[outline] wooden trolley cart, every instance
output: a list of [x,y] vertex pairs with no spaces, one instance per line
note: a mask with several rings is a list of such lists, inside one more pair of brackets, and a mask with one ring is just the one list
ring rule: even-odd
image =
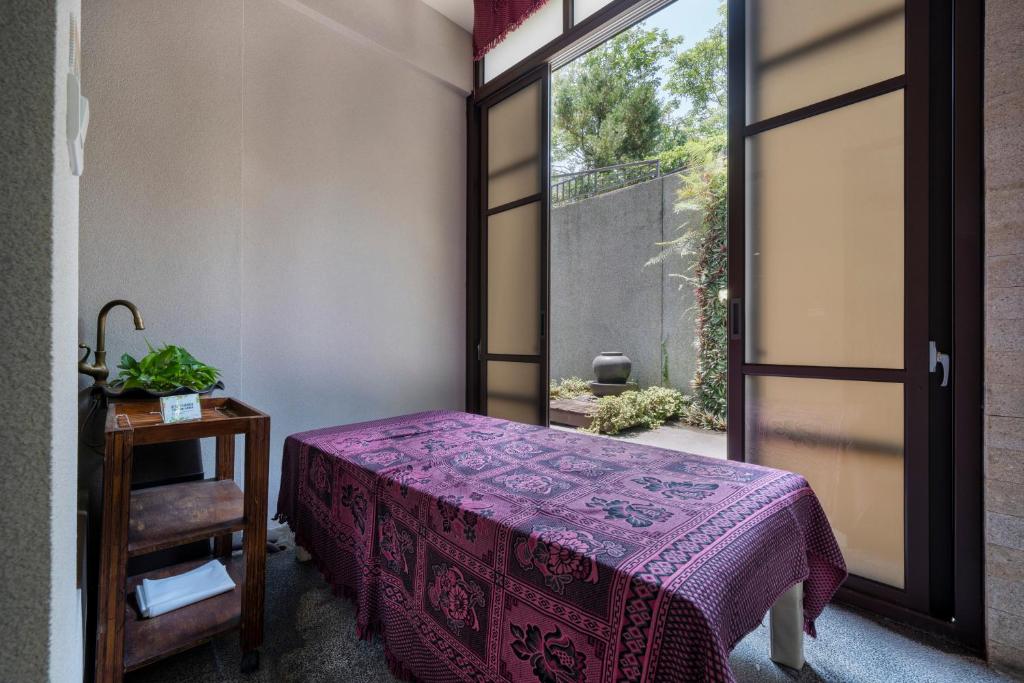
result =
[[[240,628],[243,672],[258,668],[258,648],[262,642],[265,577],[269,434],[270,417],[234,398],[202,398],[202,419],[187,422],[163,423],[157,401],[129,401],[110,404],[106,418],[103,487],[103,516],[98,595],[95,676],[97,682],[120,681],[123,674],[207,641],[226,631]],[[195,560],[133,576],[125,575],[128,558],[208,538],[214,538],[213,554],[224,562],[236,585],[234,590],[154,618],[141,618],[132,593],[144,578],[155,579],[180,574],[205,562]],[[216,478],[131,491],[134,446],[207,437],[216,437]],[[234,447],[236,434],[245,436],[244,493],[234,481]],[[232,532],[243,531],[243,550],[240,556],[232,556]]]

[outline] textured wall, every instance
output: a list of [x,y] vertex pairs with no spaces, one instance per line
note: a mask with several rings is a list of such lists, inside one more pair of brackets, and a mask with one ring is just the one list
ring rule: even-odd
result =
[[[314,21],[273,0],[246,1],[245,31],[243,309],[243,396],[272,415],[270,510],[275,511],[282,442],[288,434],[307,429],[434,408],[462,408],[464,401],[465,221],[465,106],[463,94],[347,37],[331,26]],[[449,48],[469,57],[468,33]]]
[[[88,171],[82,178],[80,266],[80,328],[83,342],[94,347],[96,315],[105,302],[120,297],[137,303],[147,323],[145,332],[135,332],[128,310],[114,309],[108,318],[106,343],[112,378],[119,358],[125,351],[137,357],[147,353],[145,342],[182,344],[199,358],[221,369],[229,392],[241,391],[241,271],[242,205],[241,182],[242,144],[242,0],[157,2],[150,0],[92,0],[84,5],[84,77],[89,86],[92,119],[87,152]],[[82,375],[83,387],[92,380]]]
[[344,37],[347,42],[358,43],[389,55],[389,62],[404,62],[406,66],[441,83],[452,85],[468,93],[472,86],[472,65],[467,64],[469,45],[467,32],[420,0],[382,0],[355,2],[343,0],[279,0],[281,4],[300,11]]
[[657,251],[655,244],[662,239],[662,182],[658,179],[553,209],[551,216],[551,311],[550,315],[551,377],[555,379],[573,376],[592,379],[591,361],[600,351],[622,351],[633,363],[632,378],[645,386],[661,384],[660,345],[662,329],[662,266],[643,266]]
[[679,179],[675,174],[552,209],[551,221],[551,313],[550,317],[551,377],[557,379],[575,376],[593,380],[592,360],[600,351],[623,351],[633,362],[632,378],[645,387],[662,384],[662,340],[668,354],[670,384],[687,392],[696,365],[692,287],[679,288],[680,280],[669,275],[686,272],[688,263],[674,257],[664,264],[644,266],[660,250],[655,244],[678,237],[680,224],[695,217],[674,212]]
[[224,371],[228,390],[272,414],[270,513],[274,514],[283,437],[298,430],[433,407],[463,406],[465,94],[471,83],[470,35],[417,0],[353,3],[340,0],[181,0],[95,0],[86,4],[87,50],[83,61],[92,85],[93,111],[88,173],[83,180],[81,339],[93,344],[96,312],[107,299],[125,297],[140,305],[148,329],[135,333],[126,311],[112,313],[107,336],[111,362],[124,351],[145,352],[144,340],[179,343]]
[[81,623],[78,619],[75,585],[75,472],[76,411],[74,369],[77,271],[78,181],[68,170],[65,125],[70,16],[79,12],[78,0],[13,0],[4,4],[0,33],[0,92],[4,93],[0,114],[0,219],[4,246],[0,253],[0,330],[0,374],[5,379],[0,401],[0,515],[7,523],[0,573],[0,681],[68,681],[81,679]]
[[1024,13],[1018,0],[987,0],[986,11],[984,124],[985,128],[986,279],[985,306],[985,433],[986,477],[985,486],[987,558],[986,576],[988,644],[990,660],[995,667],[1024,678],[1024,87]]

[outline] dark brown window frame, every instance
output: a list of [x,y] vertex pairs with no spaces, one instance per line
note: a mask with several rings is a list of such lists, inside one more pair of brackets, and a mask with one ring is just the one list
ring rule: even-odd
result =
[[[951,638],[984,655],[985,639],[983,584],[982,393],[983,227],[982,148],[982,85],[983,5],[971,0],[948,0],[952,6],[952,219],[953,451],[953,550],[955,560],[953,606],[954,621],[942,620],[846,589],[840,599],[884,615]],[[573,26],[573,0],[564,0],[563,34],[485,84],[480,62],[474,63],[474,91],[467,99],[467,217],[466,408],[479,412],[479,363],[476,345],[480,337],[480,192],[479,173],[481,158],[479,103],[545,63],[555,55],[646,0],[615,0],[578,24]],[[743,138],[735,134],[746,126],[744,109],[730,101],[730,145]],[[729,30],[743,29],[743,17],[730,10]],[[730,165],[730,183],[743,179],[743,165]],[[736,396],[742,396],[742,389],[729,385],[731,420]],[[740,69],[730,68],[730,88],[737,92],[733,80],[746,78]],[[814,371],[794,366],[788,370],[794,376],[809,376]],[[730,49],[730,65],[743,64],[744,56]],[[729,363],[745,362],[730,348]],[[747,374],[757,374],[757,366],[746,366]],[[870,87],[903,87],[891,82]],[[879,369],[879,381],[890,371]],[[730,457],[737,455],[730,445]]]
[[[550,73],[545,62],[526,71],[485,98],[469,98],[467,115],[470,129],[467,205],[469,211],[467,241],[467,324],[466,407],[470,412],[483,412],[487,402],[487,362],[511,362],[537,365],[539,390],[537,419],[539,424],[548,424],[547,378],[549,371],[550,344],[547,332],[547,312],[550,307],[550,276],[548,259],[550,174],[550,124],[548,107],[543,104],[549,99]],[[536,202],[541,204],[539,265],[541,273],[539,312],[540,354],[532,355],[489,353],[487,339],[487,221],[490,216]],[[488,163],[486,146],[481,142],[487,139],[487,110],[535,83],[540,83],[542,105],[538,129],[543,135],[540,147],[541,191],[488,209],[486,170]]]
[[[899,383],[904,389],[904,469],[918,475],[905,477],[904,588],[898,588],[852,574],[843,587],[843,596],[853,602],[863,597],[927,613],[933,592],[931,534],[912,532],[930,529],[930,483],[929,376],[924,363],[909,363],[909,359],[922,359],[929,339],[929,246],[931,237],[930,196],[930,68],[928,0],[906,0],[906,56],[903,74],[752,123],[747,123],[747,3],[742,0],[729,1],[730,34],[729,108],[729,266],[730,318],[728,411],[730,460],[746,460],[746,378],[753,375]],[[901,90],[905,109],[904,138],[905,196],[905,291],[904,366],[900,369],[854,368],[747,364],[745,357],[746,255],[743,246],[746,239],[746,144],[753,136]]]
[[[981,6],[966,0],[933,3],[907,0],[908,48],[905,75],[875,84],[753,124],[746,124],[745,40],[730,41],[729,184],[733,189],[745,187],[745,137],[890,92],[905,88],[908,128],[907,201],[909,240],[928,239],[929,223],[918,219],[936,208],[928,204],[928,174],[933,172],[929,137],[913,129],[928,126],[933,61],[946,59],[952,68],[954,85],[949,99],[954,113],[939,124],[949,124],[953,160],[939,158],[933,163],[949,163],[953,212],[949,253],[952,260],[951,324],[957,369],[952,389],[952,476],[918,477],[907,481],[907,519],[916,519],[915,527],[931,529],[928,537],[907,536],[906,556],[917,566],[904,591],[853,576],[841,590],[838,599],[955,639],[978,653],[984,650],[981,472],[981,317],[983,294],[981,283],[980,102]],[[923,401],[928,382],[918,367],[912,380],[909,367],[901,370],[746,365],[744,352],[742,306],[730,306],[730,345],[729,366],[742,369],[729,375],[729,423],[741,426],[730,431],[729,458],[743,461],[744,376],[763,375],[902,382]],[[729,198],[729,244],[743,244],[745,228],[745,193],[732,191]],[[952,528],[948,563],[930,564],[939,541],[933,540],[936,508]],[[908,326],[920,340],[907,333],[905,342],[919,347],[928,336],[928,310],[908,305]],[[742,250],[730,249],[730,294],[743,298],[745,269]],[[745,35],[744,0],[730,0],[729,27],[730,35]],[[928,253],[912,258],[908,250],[907,273],[910,278],[928,278]],[[908,423],[907,443],[930,443],[931,433],[917,420]],[[922,451],[918,449],[908,466],[928,470],[934,458],[932,445]],[[930,30],[950,25],[952,45],[931,40]],[[936,493],[953,498],[945,505],[928,504]],[[944,588],[952,594],[946,599],[939,595]],[[900,604],[912,602],[917,610]]]
[[983,265],[984,223],[983,194],[983,39],[984,15],[983,3],[970,0],[953,0],[952,70],[953,74],[953,221],[953,348],[958,360],[953,372],[953,405],[954,525],[954,556],[957,567],[954,577],[954,609],[958,619],[953,626],[954,636],[975,651],[985,654],[984,558],[982,417],[983,395],[983,319],[984,302]]

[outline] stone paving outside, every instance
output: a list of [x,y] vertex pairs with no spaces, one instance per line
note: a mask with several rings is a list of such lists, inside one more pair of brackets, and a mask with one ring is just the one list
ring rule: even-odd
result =
[[[676,423],[667,423],[660,428],[651,430],[645,429],[630,430],[616,435],[599,435],[602,437],[642,444],[683,452],[721,459],[727,459],[726,440],[726,433],[713,431]],[[551,428],[571,431],[576,429],[552,424]]]

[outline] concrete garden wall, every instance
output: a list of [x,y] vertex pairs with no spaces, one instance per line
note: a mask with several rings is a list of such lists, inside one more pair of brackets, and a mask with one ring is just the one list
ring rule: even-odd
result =
[[700,221],[699,211],[676,213],[674,209],[680,177],[674,174],[553,209],[551,216],[551,376],[555,379],[572,376],[592,379],[591,361],[600,351],[622,351],[633,360],[633,378],[645,387],[662,383],[662,341],[667,353],[670,385],[688,392],[696,362],[692,287],[671,274],[689,273],[690,259],[671,258],[664,264],[645,266],[646,262],[660,251],[657,243],[678,237],[681,224]]

